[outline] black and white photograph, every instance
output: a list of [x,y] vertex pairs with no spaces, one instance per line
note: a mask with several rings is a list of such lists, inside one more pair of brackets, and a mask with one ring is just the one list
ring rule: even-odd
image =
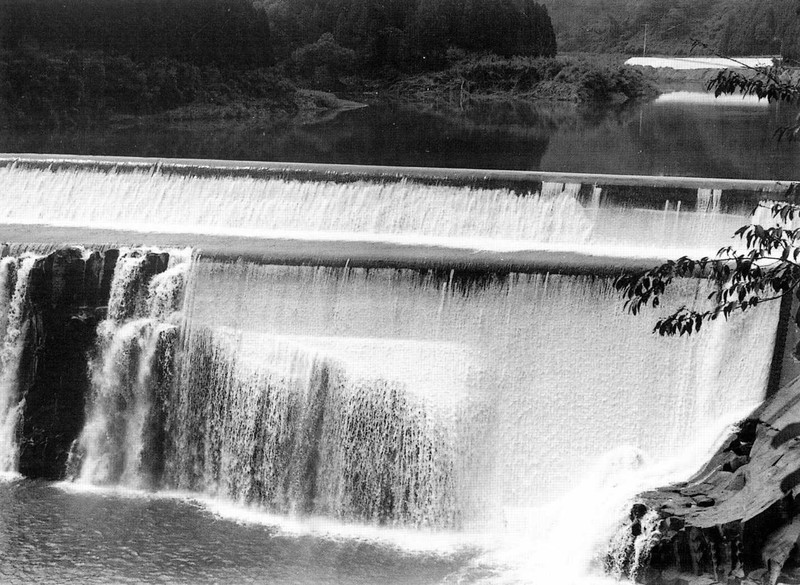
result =
[[800,585],[800,0],[0,0],[0,585]]

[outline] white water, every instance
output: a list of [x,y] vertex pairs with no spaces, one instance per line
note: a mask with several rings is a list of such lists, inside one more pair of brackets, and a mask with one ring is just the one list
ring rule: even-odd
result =
[[99,484],[116,483],[145,487],[151,484],[148,467],[154,446],[148,443],[152,427],[158,424],[156,411],[162,375],[163,356],[172,352],[179,319],[183,287],[189,263],[171,255],[172,267],[152,277],[143,275],[148,250],[123,250],[119,257],[112,282],[107,318],[98,326],[98,354],[91,364],[92,389],[85,427],[77,443],[76,454],[79,459],[80,481]]
[[[200,265],[191,321],[213,328],[230,327],[244,332],[236,352],[238,359],[256,361],[270,344],[292,340],[293,344],[336,360],[349,372],[373,372],[374,379],[393,378],[412,388],[422,379],[450,378],[450,385],[427,384],[448,396],[435,402],[461,421],[456,427],[473,429],[477,435],[454,441],[470,450],[470,460],[490,462],[495,472],[466,473],[470,478],[462,497],[473,499],[471,518],[492,516],[500,502],[511,505],[546,502],[570,487],[578,471],[615,446],[627,444],[645,450],[657,459],[667,457],[730,409],[740,410],[759,401],[765,387],[777,313],[771,308],[752,318],[716,324],[694,339],[662,339],[649,334],[656,314],[636,319],[622,312],[621,302],[606,279],[512,275],[507,281],[497,280],[466,285],[404,271],[337,270],[317,268]],[[705,288],[694,282],[685,282],[673,303],[705,298]],[[437,397],[433,389],[406,392]],[[215,290],[237,290],[223,299]],[[746,345],[736,344],[735,339],[751,339]],[[442,367],[461,372],[457,378]]]
[[27,329],[26,310],[28,285],[30,272],[36,261],[36,257],[27,257],[21,258],[7,257],[0,260],[0,333],[2,337],[0,348],[0,473],[16,472],[18,465],[19,447],[17,437],[18,427],[21,422],[20,416],[24,401],[19,382],[18,373],[20,361],[25,345],[25,338]]
[[[198,498],[222,516],[277,524],[287,533],[386,540],[413,550],[416,533],[433,547],[479,546],[484,553],[458,577],[470,582],[586,584],[603,579],[598,564],[634,493],[687,475],[704,460],[718,436],[709,432],[740,417],[763,398],[777,323],[777,307],[764,306],[728,322],[716,322],[691,339],[661,339],[649,334],[659,311],[634,318],[624,313],[609,279],[550,275],[461,275],[451,272],[263,266],[201,262],[190,267],[188,254],[171,254],[168,270],[151,278],[142,251],[128,250],[119,259],[92,369],[93,393],[72,463],[79,490],[106,486]],[[11,169],[2,177],[23,202],[0,212],[0,222],[233,235],[388,236],[483,242],[498,236],[530,246],[610,246],[631,255],[630,242],[647,239],[647,249],[719,248],[744,218],[719,213],[723,192],[699,190],[697,211],[686,212],[679,201],[666,202],[663,211],[602,209],[602,193],[596,188],[590,208],[579,204],[576,186],[547,186],[542,194],[522,198],[510,192],[363,182],[349,185],[222,178],[208,179],[70,171],[46,172]],[[709,293],[703,282],[683,281],[664,306],[699,303]]]
[[[745,318],[716,323],[692,339],[660,339],[649,334],[652,319],[625,315],[608,279],[529,275],[464,280],[452,272],[440,276],[412,271],[278,267],[200,262],[188,274],[186,261],[141,284],[143,256],[122,254],[112,284],[109,319],[103,323],[88,419],[77,447],[79,483],[157,489],[165,494],[193,494],[217,513],[239,520],[272,523],[289,533],[376,539],[413,549],[409,529],[417,529],[431,548],[477,546],[484,550],[461,577],[494,583],[547,582],[584,585],[601,579],[605,548],[637,491],[686,476],[704,460],[718,435],[708,433],[744,414],[763,398],[778,312],[763,306]],[[694,302],[708,292],[702,282],[680,282],[672,302]],[[170,377],[175,323],[184,323],[174,385],[163,382]],[[191,286],[184,298],[183,287],[187,275]]]
[[76,169],[47,171],[8,167],[0,169],[0,179],[10,205],[0,201],[0,224],[47,225],[60,227],[258,238],[346,241],[382,241],[408,245],[433,245],[495,250],[540,249],[566,250],[589,254],[639,256],[695,254],[713,255],[747,219],[745,215],[716,213],[712,216],[682,209],[680,201],[668,201],[663,210],[599,206],[603,195],[598,187],[586,208],[576,198],[580,185],[545,183],[541,192],[521,196],[509,190],[445,186],[424,186],[406,181],[400,183],[363,181],[347,183],[230,177],[197,177],[139,172],[114,173]]
[[0,207],[0,222],[7,224],[41,224],[58,226],[261,237],[276,232],[352,233],[387,234],[407,233],[443,237],[502,237],[507,239],[556,238],[560,241],[585,241],[591,229],[591,222],[581,220],[580,207],[574,198],[580,185],[545,184],[542,193],[521,197],[505,189],[488,190],[445,186],[423,188],[406,181],[387,183],[363,181],[344,183],[227,177],[201,178],[177,175],[153,175],[147,172],[106,173],[83,170],[34,171],[10,168],[0,169],[0,179],[16,204]]

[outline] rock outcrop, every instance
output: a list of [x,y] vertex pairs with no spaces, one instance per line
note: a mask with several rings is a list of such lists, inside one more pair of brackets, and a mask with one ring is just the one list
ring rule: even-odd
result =
[[[688,481],[641,494],[638,502],[631,511],[631,528],[634,538],[648,532],[649,543],[638,543],[650,550],[645,556],[639,555],[638,567],[629,561],[626,569],[637,582],[662,585],[780,583],[800,583],[800,498],[800,378],[783,388],[749,416],[708,463]],[[642,525],[646,517],[651,523],[655,512],[655,530],[644,531]],[[629,557],[634,554],[631,538]]]
[[[84,426],[86,404],[91,387],[88,356],[95,350],[98,323],[105,318],[111,284],[119,253],[116,249],[88,252],[80,248],[62,248],[38,259],[31,271],[28,298],[26,337],[18,375],[20,396],[24,398],[24,411],[20,433],[19,470],[27,478],[63,479],[71,446]],[[155,274],[166,269],[168,255],[147,253],[149,271]]]

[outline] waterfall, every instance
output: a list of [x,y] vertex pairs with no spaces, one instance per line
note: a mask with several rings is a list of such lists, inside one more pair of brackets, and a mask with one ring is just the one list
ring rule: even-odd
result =
[[71,467],[78,466],[80,480],[93,483],[121,483],[146,488],[158,477],[163,417],[159,415],[170,381],[171,357],[176,341],[184,285],[190,262],[179,255],[133,249],[123,251],[118,259],[111,286],[106,319],[99,324],[96,356],[90,362],[92,389],[85,428],[78,440]]
[[24,398],[17,375],[20,362],[25,346],[27,326],[26,316],[26,305],[28,301],[28,289],[30,272],[36,262],[37,257],[7,257],[0,260],[0,333],[2,333],[2,345],[0,349],[0,404],[0,472],[13,472],[17,470],[18,448],[17,435]]
[[[284,514],[319,515],[350,521],[482,532],[501,530],[569,493],[577,478],[620,445],[648,452],[654,460],[664,460],[732,411],[745,411],[763,397],[777,316],[768,306],[728,323],[716,323],[691,340],[662,340],[649,335],[650,323],[624,315],[609,279],[550,275],[475,275],[407,270],[376,270],[265,266],[202,261],[177,263],[153,277],[146,268],[158,255],[132,251],[121,254],[112,281],[107,319],[99,327],[98,353],[92,361],[93,391],[85,428],[76,447],[76,477],[83,482],[197,492]],[[701,302],[708,288],[700,281],[679,282],[673,302]]]
[[[506,188],[488,189],[440,185],[426,187],[404,180],[397,182],[354,181],[345,183],[222,176],[199,177],[174,174],[153,176],[150,172],[100,172],[77,169],[46,171],[0,167],[0,180],[6,187],[15,205],[0,205],[0,224],[29,224],[174,233],[271,237],[314,233],[314,237],[343,238],[354,234],[383,236],[403,234],[441,238],[496,238],[550,242],[586,242],[593,225],[576,199],[581,184],[544,183],[540,191],[520,195]],[[142,205],[130,206],[131,200],[141,201]]]
[[[513,512],[514,507],[544,504],[573,486],[577,472],[617,445],[633,445],[662,460],[695,439],[704,428],[731,410],[739,411],[757,403],[764,394],[777,316],[773,306],[750,318],[716,324],[693,339],[662,339],[651,335],[649,319],[634,319],[623,312],[609,279],[550,275],[511,275],[475,280],[455,274],[420,273],[416,271],[274,267],[202,263],[198,265],[190,320],[215,332],[227,328],[241,332],[236,345],[236,359],[269,368],[265,348],[279,342],[336,360],[350,375],[375,380],[395,379],[410,397],[435,404],[442,423],[441,452],[453,454],[452,483],[457,493],[457,513],[464,526],[481,524]],[[704,282],[680,282],[671,303],[698,302],[708,294]],[[760,340],[742,345],[736,339]]]
[[0,168],[0,180],[6,189],[8,205],[0,200],[0,225],[39,226],[40,233],[47,233],[45,226],[60,228],[58,241],[62,241],[65,228],[74,240],[98,230],[195,235],[191,244],[202,248],[205,239],[224,236],[241,238],[352,241],[382,241],[408,245],[456,246],[492,250],[537,249],[568,250],[586,254],[653,258],[686,254],[713,255],[747,219],[746,212],[734,205],[722,206],[725,197],[717,190],[687,191],[687,206],[680,199],[659,210],[632,196],[610,197],[597,185],[582,196],[580,183],[544,183],[524,191],[496,188],[368,179],[345,182],[219,175],[205,176],[163,172],[90,170],[80,168],[28,169],[11,166]]
[[720,208],[722,193],[722,189],[709,189],[699,188],[697,195],[697,209],[699,212],[718,213]]
[[[403,525],[448,526],[454,524],[450,467],[452,463],[452,428],[437,415],[436,406],[409,394],[400,381],[383,379],[360,379],[334,359],[283,340],[248,339],[229,331],[210,331],[202,327],[184,338],[184,364],[171,403],[176,407],[167,423],[172,440],[168,442],[166,485],[179,489],[201,491],[280,512],[325,514],[334,517]],[[241,343],[257,348],[260,363],[248,364],[241,356]]]
[[[67,439],[71,485],[121,486],[160,493],[187,493],[287,518],[430,533],[469,535],[483,552],[467,570],[499,576],[496,582],[582,582],[592,566],[605,562],[612,575],[635,574],[659,526],[654,517],[631,518],[610,553],[601,546],[618,525],[629,498],[640,490],[685,475],[715,441],[707,429],[720,429],[764,399],[778,324],[778,307],[767,304],[710,324],[688,340],[653,337],[651,324],[676,306],[701,307],[712,289],[698,279],[675,280],[661,307],[634,319],[624,311],[611,277],[473,270],[469,267],[367,268],[225,262],[179,249],[128,248],[85,254],[80,271],[68,272],[76,254],[65,254],[51,289],[60,291],[62,305],[42,302],[43,312],[70,307],[62,322],[86,326],[88,390],[84,425]],[[16,198],[14,206],[0,202],[0,223],[47,231],[47,226],[190,234],[184,241],[222,235],[235,246],[239,235],[268,242],[283,238],[402,243],[565,251],[647,257],[700,250],[713,254],[747,218],[730,211],[720,190],[703,189],[632,207],[623,192],[548,182],[525,194],[507,189],[360,180],[345,182],[80,170],[35,170],[0,168],[0,178]],[[25,406],[18,366],[25,357],[29,276],[35,257],[0,260],[0,470],[15,470],[19,422]],[[80,294],[64,295],[62,289],[80,281]],[[671,462],[675,453],[689,452],[691,461]]]

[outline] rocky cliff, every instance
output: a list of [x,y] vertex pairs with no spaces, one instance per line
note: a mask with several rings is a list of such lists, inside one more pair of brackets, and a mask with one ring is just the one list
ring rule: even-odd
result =
[[[783,583],[800,583],[800,498],[800,379],[796,379],[771,397],[739,425],[738,430],[726,440],[714,457],[691,480],[641,494],[631,511],[630,529],[634,538],[629,540],[628,561],[625,571],[638,582],[659,585]],[[634,546],[649,551],[644,555],[634,552]],[[639,562],[630,561],[637,553]]]
[[[98,323],[105,317],[111,285],[119,251],[112,249],[101,252],[70,247],[57,250],[38,259],[31,271],[27,300],[25,339],[19,370],[19,392],[24,401],[23,423],[20,430],[20,450],[19,471],[28,478],[63,479],[70,449],[84,425],[86,403],[91,388],[88,356],[95,350]],[[143,252],[149,257],[146,265],[151,275],[166,270],[168,255]]]

